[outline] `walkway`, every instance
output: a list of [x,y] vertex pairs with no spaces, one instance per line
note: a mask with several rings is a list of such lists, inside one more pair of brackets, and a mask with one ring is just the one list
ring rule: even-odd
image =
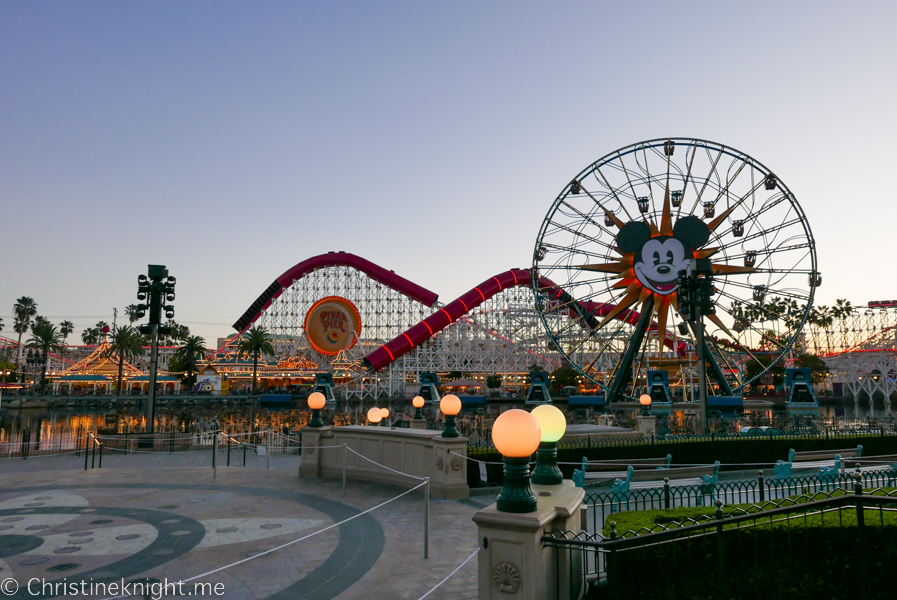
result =
[[[168,582],[187,579],[259,554],[318,531],[402,494],[405,489],[350,480],[345,498],[339,481],[297,477],[298,456],[272,455],[271,468],[254,456],[246,467],[221,467],[213,477],[210,454],[104,456],[102,469],[83,470],[83,456],[0,461],[0,579],[12,577],[23,585],[30,579],[100,582],[135,581]],[[420,598],[467,558],[476,547],[476,528],[471,518],[479,506],[494,501],[491,496],[462,501],[430,500],[430,558],[423,559],[423,493],[415,490],[367,514],[296,543],[196,580],[220,585],[227,600],[290,599],[326,600]],[[475,559],[427,598],[477,598]],[[22,589],[11,598],[49,598],[55,595],[33,595]],[[77,597],[103,599],[117,594],[97,593]],[[183,466],[191,460],[205,461],[208,466]],[[182,597],[172,592],[163,598]]]

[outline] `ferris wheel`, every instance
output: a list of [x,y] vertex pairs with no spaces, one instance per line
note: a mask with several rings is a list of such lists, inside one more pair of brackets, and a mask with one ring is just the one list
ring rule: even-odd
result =
[[[680,274],[695,265],[692,259],[708,259],[713,275],[714,314],[705,316],[704,350],[710,375],[723,395],[738,393],[791,351],[811,310],[815,289],[822,281],[817,264],[814,240],[807,219],[792,193],[773,172],[748,155],[721,144],[691,138],[664,138],[638,143],[614,151],[585,168],[566,185],[547,213],[535,245],[532,273],[537,309],[550,341],[574,368],[607,391],[607,401],[637,397],[650,372],[682,376],[696,365],[697,332],[687,324],[680,313]],[[745,363],[752,357],[765,367],[746,376]]]

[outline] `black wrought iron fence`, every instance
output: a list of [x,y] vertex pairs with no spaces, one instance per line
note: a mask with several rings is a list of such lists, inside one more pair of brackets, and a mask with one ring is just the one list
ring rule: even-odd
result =
[[718,500],[726,505],[757,504],[784,499],[796,495],[826,493],[836,490],[854,490],[858,473],[864,488],[883,488],[897,485],[897,472],[893,469],[878,469],[859,472],[848,472],[831,475],[812,474],[785,478],[766,477],[761,470],[754,479],[734,481],[724,481],[711,485],[672,485],[667,481],[656,487],[635,488],[624,492],[603,491],[587,493],[583,502],[584,518],[583,529],[590,534],[600,533],[611,514],[628,511],[663,510],[681,508],[710,507]]
[[892,542],[897,531],[897,492],[876,490],[863,493],[862,484],[855,481],[853,491],[840,489],[825,492],[829,497],[817,501],[808,497],[778,507],[771,504],[725,512],[721,500],[714,511],[696,518],[660,525],[651,531],[618,533],[556,532],[543,536],[542,544],[555,550],[554,588],[556,598],[602,598],[644,598],[654,600],[670,598],[749,599],[760,597],[806,599],[851,597],[865,600],[894,597],[895,587],[890,569],[897,557],[897,546]]

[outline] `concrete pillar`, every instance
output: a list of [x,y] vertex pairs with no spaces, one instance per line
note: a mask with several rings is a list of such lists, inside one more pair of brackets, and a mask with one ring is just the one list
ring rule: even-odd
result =
[[469,461],[465,458],[466,454],[468,438],[464,437],[451,438],[433,437],[432,441],[434,450],[435,469],[434,476],[431,480],[431,494],[437,497],[448,499],[468,498],[469,494],[469,488],[467,482],[467,470]]
[[410,419],[410,429],[416,429],[427,430],[427,423],[425,419]]
[[639,433],[646,436],[650,436],[656,434],[656,417],[653,415],[637,415],[638,429]]
[[325,426],[323,427],[306,427],[302,429],[302,455],[298,475],[303,476],[319,477],[321,474],[321,452],[318,447],[333,444],[328,444],[322,443],[322,436],[329,434],[332,428],[331,426]]
[[[577,561],[578,554],[562,550],[558,556],[554,547],[543,547],[541,539],[544,534],[554,530],[578,532],[582,530],[580,507],[585,495],[584,489],[574,487],[573,481],[565,480],[561,485],[549,486],[532,485],[537,498],[537,511],[519,514],[499,512],[494,504],[476,513],[472,519],[478,524],[478,544],[483,546],[478,556],[478,600],[500,600],[513,597],[517,600],[539,600],[556,597],[562,600],[574,599],[578,590],[571,589],[571,555]],[[574,568],[574,586],[582,579]]]

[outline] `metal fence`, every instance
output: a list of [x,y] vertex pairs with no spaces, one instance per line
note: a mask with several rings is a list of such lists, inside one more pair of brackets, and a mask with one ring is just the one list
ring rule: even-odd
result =
[[698,518],[656,526],[654,531],[618,533],[613,528],[607,536],[600,533],[554,531],[542,537],[543,546],[554,548],[554,598],[710,598],[752,599],[757,597],[786,598],[894,598],[895,588],[890,568],[897,556],[893,538],[897,525],[897,491],[872,490],[864,493],[861,483],[854,482],[853,490],[829,490],[821,500],[806,495],[780,507],[767,500],[766,506],[725,512],[721,505]]
[[[814,474],[784,478],[767,478],[760,470],[756,478],[737,481],[724,481],[711,485],[671,485],[665,481],[661,486],[631,489],[623,493],[608,491],[587,493],[582,505],[584,512],[583,529],[591,534],[601,534],[609,516],[620,512],[702,507],[712,507],[717,500],[722,501],[725,505],[756,504],[783,499],[794,495],[825,493],[838,489],[852,491],[856,482],[856,472],[827,475]],[[858,472],[864,488],[879,488],[893,486],[897,483],[897,471],[890,468]]]

